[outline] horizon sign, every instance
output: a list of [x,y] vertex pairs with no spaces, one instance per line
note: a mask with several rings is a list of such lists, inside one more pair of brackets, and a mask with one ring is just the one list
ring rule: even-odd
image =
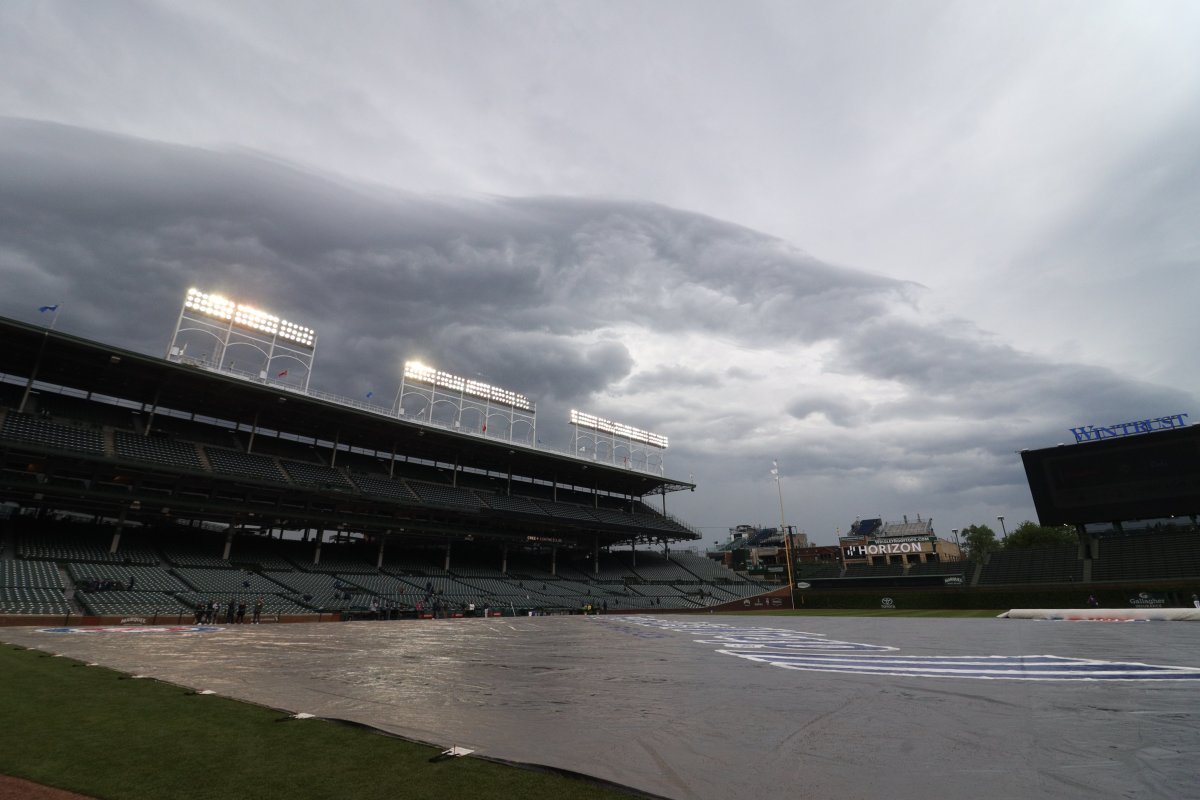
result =
[[1188,427],[1184,420],[1189,416],[1186,412],[1152,419],[1138,420],[1099,427],[1092,425],[1069,429],[1074,435],[1077,442],[1092,441],[1136,435],[1161,430],[1167,430]]

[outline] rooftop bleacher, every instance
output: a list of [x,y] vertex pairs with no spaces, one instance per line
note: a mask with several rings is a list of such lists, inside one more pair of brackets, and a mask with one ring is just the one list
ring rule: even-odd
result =
[[851,525],[850,534],[854,536],[870,536],[875,534],[883,525],[882,519],[878,518],[870,518],[858,520]]
[[931,520],[920,520],[913,522],[887,522],[877,534],[878,538],[901,537],[925,537],[933,535],[932,524]]

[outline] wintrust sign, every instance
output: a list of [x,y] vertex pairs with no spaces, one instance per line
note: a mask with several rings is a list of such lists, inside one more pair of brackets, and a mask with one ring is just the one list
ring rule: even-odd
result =
[[1185,413],[1171,415],[1152,419],[1138,420],[1103,426],[1087,425],[1082,427],[1070,429],[1077,442],[1094,441],[1112,438],[1129,436],[1161,430],[1166,430],[1187,427],[1185,420],[1189,415]]

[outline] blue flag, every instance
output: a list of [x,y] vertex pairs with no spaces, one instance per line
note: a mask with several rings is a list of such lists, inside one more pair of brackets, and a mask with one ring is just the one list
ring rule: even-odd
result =
[[56,311],[58,308],[58,303],[53,305],[46,305],[39,307],[39,312],[44,313],[48,311]]
[[368,399],[372,397],[374,393],[373,391],[368,391],[365,396]]

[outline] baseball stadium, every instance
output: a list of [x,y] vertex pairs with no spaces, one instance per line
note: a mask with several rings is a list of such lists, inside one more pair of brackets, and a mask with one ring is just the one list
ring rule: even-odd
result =
[[9,319],[0,319],[0,634],[6,686],[0,772],[29,782],[0,787],[0,798],[60,789],[92,797],[608,797],[1015,798],[1188,797],[1199,784],[1200,656],[1200,571],[1200,430],[1178,422],[1021,454],[1041,524],[1072,526],[1078,542],[970,557],[928,521],[856,520],[837,548],[811,548],[782,531],[770,542],[776,568],[753,571],[729,544],[698,553],[699,531],[671,513],[671,494],[701,488],[668,474],[666,436],[573,410],[571,447],[560,450],[541,443],[535,403],[519,393],[408,361],[395,397],[347,398],[309,389],[317,342],[313,330],[214,294],[191,290],[164,354],[148,355]]

